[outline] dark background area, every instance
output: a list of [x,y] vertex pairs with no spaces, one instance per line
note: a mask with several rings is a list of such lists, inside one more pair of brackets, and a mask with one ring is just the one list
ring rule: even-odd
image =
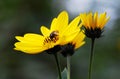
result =
[[[13,50],[14,46],[14,44],[17,40],[16,41],[15,36],[19,35],[22,36],[26,33],[36,33],[41,34],[39,28],[43,25],[50,27],[50,24],[53,18],[57,16],[60,12],[64,10],[68,11],[71,20],[82,12],[97,11],[100,13],[106,11],[108,16],[112,17],[105,27],[102,38],[96,40],[95,45],[95,52],[93,68],[93,79],[120,79],[120,15],[119,17],[120,11],[120,1],[118,0],[110,1],[98,0],[44,0],[0,0],[0,79],[57,79],[57,75],[56,64],[54,58],[55,57],[44,52],[39,54],[34,55],[26,54],[25,53]],[[90,39],[86,38],[86,44],[76,51],[76,53],[72,56],[71,63],[71,79],[87,79],[88,63],[89,59],[90,47]],[[63,70],[66,65],[66,58],[65,58],[60,55],[62,70]]]

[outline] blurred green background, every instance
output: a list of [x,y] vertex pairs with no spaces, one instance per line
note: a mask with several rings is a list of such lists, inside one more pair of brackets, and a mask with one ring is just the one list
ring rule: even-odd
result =
[[[100,37],[102,38],[96,40],[95,47],[95,54],[93,68],[93,79],[120,79],[120,15],[119,17],[120,11],[120,0],[68,0],[0,0],[0,79],[57,79],[57,75],[56,64],[53,56],[46,53],[45,52],[40,54],[32,55],[27,54],[13,50],[14,46],[14,44],[17,40],[15,38],[16,34],[22,36],[26,33],[40,33],[39,29],[41,25],[45,25],[49,27],[52,19],[58,15],[61,11],[65,10],[69,12],[70,20],[71,20],[82,12],[97,11],[100,13],[106,11],[107,15],[111,17],[110,21],[108,22],[104,30],[103,37]],[[86,38],[86,44],[76,51],[76,53],[72,56],[71,63],[72,72],[71,73],[71,79],[87,79],[89,55],[90,51],[90,39]],[[66,58],[65,58],[60,55],[62,70],[63,70],[66,65]]]

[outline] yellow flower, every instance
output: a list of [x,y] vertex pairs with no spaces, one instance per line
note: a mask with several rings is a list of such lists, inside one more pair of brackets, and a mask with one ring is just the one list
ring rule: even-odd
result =
[[49,42],[53,43],[57,45],[60,44],[58,45],[63,45],[69,42],[76,36],[79,31],[79,27],[78,26],[80,19],[80,17],[79,16],[74,19],[69,25],[68,21],[69,23],[68,19],[69,21],[68,14],[66,11],[64,11],[60,13],[58,17],[53,19],[51,25],[50,29],[46,28],[46,26],[41,26],[41,31],[44,37],[45,35],[46,38],[44,43],[47,44],[45,43],[51,44],[47,42]]
[[107,17],[106,14],[106,12],[103,13],[98,16],[98,14],[96,11],[93,15],[91,12],[87,14],[86,13],[80,14],[81,20],[83,25],[85,29],[85,33],[87,37],[92,38],[99,38],[101,36],[102,30],[103,28],[110,18],[111,17]]
[[41,28],[40,29],[43,35],[43,36],[39,34],[35,34],[31,33],[29,35],[29,33],[24,35],[24,37],[18,36],[16,36],[16,39],[20,42],[15,43],[15,50],[17,50],[27,53],[32,54],[41,53],[43,51],[48,50],[53,48],[57,49],[55,48],[60,45],[64,45],[68,43],[69,42],[74,39],[74,37],[78,34],[79,30],[78,23],[79,25],[80,18],[79,16],[74,19],[71,23],[67,23],[69,22],[68,19],[69,19],[68,17],[68,13],[65,11],[61,12],[58,16],[58,17],[53,19],[51,24],[50,29],[46,28],[45,26],[41,26]]
[[[67,44],[62,47],[62,52],[61,52],[63,56],[67,57],[65,56],[70,55],[71,57],[74,53],[75,49],[77,49],[83,45],[85,44],[84,38],[85,40],[85,33],[84,35],[83,31],[79,31],[79,32],[73,40]],[[81,25],[80,26],[81,28]]]

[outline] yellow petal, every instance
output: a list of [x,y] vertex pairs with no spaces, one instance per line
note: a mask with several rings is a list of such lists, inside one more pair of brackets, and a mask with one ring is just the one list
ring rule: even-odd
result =
[[57,18],[54,18],[51,23],[51,25],[50,30],[52,31],[55,30],[53,31],[57,30],[58,27],[56,26],[57,24]]
[[34,41],[40,41],[44,39],[44,37],[42,35],[30,33],[28,33],[24,35],[24,38],[28,40],[36,42]]
[[62,31],[61,35],[65,36],[69,35],[67,36],[72,35],[72,33],[78,30],[79,32],[80,28],[79,26],[78,28],[79,24],[78,26],[80,19],[80,17],[76,17],[68,26],[69,27],[64,28],[63,33]]
[[97,11],[94,15],[94,26],[99,26],[97,25],[98,23],[97,24],[98,18],[98,13]]
[[18,43],[13,44],[15,45],[15,48],[13,49],[17,50],[27,53],[31,54],[35,54],[40,53],[45,50],[45,48],[41,46],[34,45],[27,43],[16,42]]
[[[88,29],[92,28],[90,26],[89,19],[89,15],[88,15],[84,13],[82,18],[83,18],[85,25],[84,23],[84,27],[88,28]],[[83,24],[83,21],[82,22]]]
[[65,29],[68,24],[68,13],[65,11],[64,11],[60,13],[56,19],[55,22],[52,22],[50,30],[52,31],[59,30],[59,32],[62,32],[64,27]]
[[98,14],[98,12],[95,12],[93,16],[91,12],[85,15],[85,13],[81,14],[80,13],[82,24],[85,26],[83,27],[90,29],[91,28],[95,29],[93,28],[98,28],[103,29],[104,25],[108,22],[109,18],[109,16],[107,19],[106,14],[106,12],[102,13],[102,15],[101,13],[99,17]]
[[62,41],[61,45],[64,45],[72,41],[76,36],[79,32],[79,29],[67,35],[65,35],[62,37],[63,41]]
[[92,13],[91,11],[88,15],[87,20],[88,18],[88,22],[89,26],[88,24],[89,28],[91,26],[93,28],[94,28],[93,25]]
[[45,36],[49,36],[50,34],[50,30],[44,26],[40,26],[42,27],[40,28],[43,35]]
[[75,46],[75,49],[77,49],[85,44],[85,41],[82,41],[84,42],[80,42],[78,45],[78,42]]
[[86,42],[83,41],[85,37],[85,33],[84,35],[83,32],[79,32],[74,39],[73,38],[72,44],[75,45],[75,49],[78,48],[84,44]]
[[66,30],[75,31],[76,27],[77,28],[80,21],[80,17],[79,16],[77,17],[70,23],[68,27],[70,27]]
[[42,44],[40,45],[33,43],[25,43],[21,42],[17,42],[14,44],[16,48],[24,48],[22,49],[27,48],[41,48],[43,45]]
[[79,32],[75,38],[74,37],[73,42],[77,42],[81,41],[85,38],[85,34],[81,31],[82,32]]
[[98,23],[98,26],[96,27],[101,27],[101,25],[106,18],[106,12],[105,12],[101,14],[100,15]]
[[108,21],[109,21],[110,17],[109,17],[107,18],[106,18],[100,26],[101,29],[103,29],[103,28]]
[[86,19],[87,15],[86,17],[86,14],[80,14],[80,17],[83,25],[86,27],[88,26]]
[[19,50],[16,48],[14,48],[14,50],[21,51],[28,54],[36,54],[41,53],[45,50],[38,48],[40,49],[36,48],[31,48]]
[[20,41],[22,43],[26,43],[24,44],[29,45],[32,46],[30,45],[35,46],[41,46],[42,45],[44,41],[44,37],[40,35],[36,34],[32,34],[28,33],[30,34],[25,34],[24,37],[18,36],[16,36],[16,39]]
[[15,38],[19,41],[23,41],[25,39],[23,37],[19,36],[15,36]]

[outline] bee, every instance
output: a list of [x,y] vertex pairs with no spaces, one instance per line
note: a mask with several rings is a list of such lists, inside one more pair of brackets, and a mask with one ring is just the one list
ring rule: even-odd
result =
[[49,38],[50,36],[51,41],[52,41],[56,42],[58,39],[59,32],[58,31],[54,31],[50,34]]
[[45,38],[44,43],[45,45],[45,43],[54,42],[55,43],[59,38],[58,39],[59,33],[58,31],[54,31],[48,36],[50,37]]

